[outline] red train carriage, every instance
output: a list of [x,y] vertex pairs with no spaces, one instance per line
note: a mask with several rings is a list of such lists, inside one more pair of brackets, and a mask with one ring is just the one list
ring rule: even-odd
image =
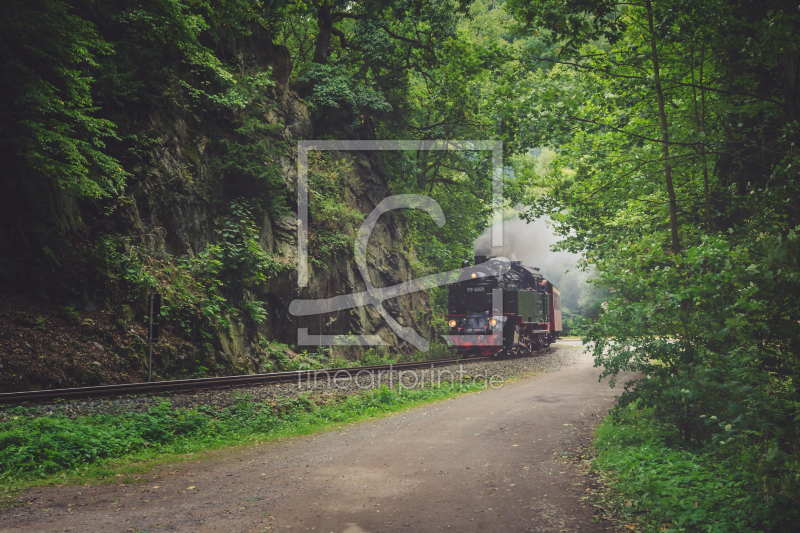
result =
[[[510,261],[505,258],[476,256],[476,265],[450,286],[448,320],[450,328],[449,340],[461,355],[504,355],[532,353],[546,348],[559,337],[561,330],[561,300],[559,290],[545,279],[538,269],[525,266],[518,261]],[[470,266],[465,260],[464,267]]]

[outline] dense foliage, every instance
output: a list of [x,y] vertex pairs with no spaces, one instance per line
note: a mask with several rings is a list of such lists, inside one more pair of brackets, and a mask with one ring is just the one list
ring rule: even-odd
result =
[[[691,3],[647,0],[638,3],[549,1],[526,3],[508,2],[524,34],[541,33],[559,52],[545,55],[534,49],[519,55],[519,61],[530,66],[505,116],[515,124],[508,132],[509,140],[523,147],[548,143],[558,152],[551,173],[537,184],[548,191],[531,200],[528,216],[551,216],[563,238],[560,248],[584,254],[584,265],[596,268],[595,282],[609,290],[608,307],[585,336],[595,343],[595,358],[606,376],[637,369],[645,376],[625,386],[618,408],[636,403],[658,421],[675,430],[682,443],[745,473],[737,482],[754,496],[746,516],[731,517],[740,527],[788,527],[769,521],[800,502],[800,435],[796,425],[800,404],[796,383],[800,377],[800,280],[798,274],[800,223],[798,165],[800,81],[798,77],[800,12],[792,3],[717,2]],[[640,486],[634,490],[646,493],[653,487]]]
[[752,483],[736,456],[720,456],[714,448],[690,448],[673,445],[673,429],[655,422],[650,409],[639,410],[632,404],[619,413],[622,425],[609,418],[598,428],[596,446],[598,454],[592,465],[611,487],[602,495],[606,509],[628,524],[635,524],[646,531],[792,531],[796,516],[786,504],[761,505],[764,495],[752,488]]

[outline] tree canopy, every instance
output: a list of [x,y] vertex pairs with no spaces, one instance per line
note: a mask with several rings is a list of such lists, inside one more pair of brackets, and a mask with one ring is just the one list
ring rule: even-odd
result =
[[531,178],[547,191],[528,196],[527,217],[551,216],[562,237],[560,248],[584,254],[584,265],[596,269],[595,282],[609,290],[608,309],[594,324],[588,338],[596,342],[594,354],[608,376],[624,370],[639,370],[646,376],[627,386],[620,403],[653,407],[660,419],[678,428],[685,442],[712,440],[750,458],[753,475],[764,477],[763,493],[786,503],[799,496],[792,478],[798,472],[796,419],[798,406],[800,319],[798,272],[800,217],[797,145],[800,141],[800,92],[798,35],[800,12],[793,3],[715,2],[694,3],[646,0],[642,2],[508,2],[522,35],[540,33],[551,46],[549,54],[524,50],[517,59],[528,67],[510,108],[506,108],[508,140],[522,148],[550,144],[556,151],[554,170],[545,177]]

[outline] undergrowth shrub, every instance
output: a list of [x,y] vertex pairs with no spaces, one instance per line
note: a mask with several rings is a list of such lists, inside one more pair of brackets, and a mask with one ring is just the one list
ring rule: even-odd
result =
[[0,426],[0,479],[27,477],[41,477],[104,459],[118,457],[141,450],[147,447],[166,444],[184,436],[195,434],[206,426],[208,419],[195,411],[174,411],[165,403],[145,413],[131,413],[120,415],[105,415],[75,419],[59,416],[42,417],[30,419],[18,417]]
[[329,356],[326,348],[321,346],[312,352],[305,350],[299,353],[295,353],[290,350],[288,345],[273,341],[271,342],[261,337],[260,344],[265,354],[270,360],[265,363],[272,371],[273,361],[277,362],[278,370],[285,371],[311,370],[324,368],[328,365],[327,361]]
[[260,401],[255,401],[247,395],[234,395],[234,404],[226,408],[203,406],[195,410],[173,409],[167,401],[143,413],[90,416],[71,419],[61,415],[32,418],[23,415],[15,417],[0,425],[0,481],[6,483],[21,480],[39,479],[69,471],[76,473],[85,472],[91,465],[114,459],[128,458],[145,459],[171,453],[186,453],[261,439],[314,432],[331,424],[354,422],[366,416],[374,416],[422,401],[442,399],[461,392],[481,389],[479,384],[444,383],[441,387],[407,390],[384,387],[337,398],[318,399],[319,404],[306,397]]
[[397,363],[400,358],[400,354],[389,353],[384,347],[371,347],[363,352],[359,357],[357,361],[357,366],[362,366],[385,365]]
[[202,276],[218,286],[230,289],[239,289],[262,283],[284,271],[289,270],[294,266],[276,259],[271,253],[262,250],[259,240],[259,231],[254,221],[254,208],[245,201],[230,202],[228,215],[224,218],[217,235],[217,242],[208,246],[193,263],[195,274]]
[[647,531],[701,531],[706,532],[761,531],[765,532],[792,531],[800,515],[796,501],[786,495],[772,494],[765,498],[761,489],[766,480],[751,475],[753,454],[744,449],[732,454],[714,446],[684,447],[675,428],[655,421],[651,408],[640,408],[635,404],[630,404],[605,420],[597,430],[597,456],[592,467],[603,472],[612,489],[607,494],[617,512],[627,520],[641,522]]
[[325,261],[340,253],[348,252],[352,247],[355,234],[354,229],[359,227],[365,218],[362,212],[347,205],[348,191],[352,194],[361,192],[362,183],[355,177],[351,160],[344,158],[336,159],[330,154],[318,151],[309,156],[309,192],[310,224],[309,231],[310,259],[313,264],[320,267],[325,266]]
[[[230,202],[227,214],[221,218],[217,239],[195,258],[153,255],[144,245],[134,243],[130,238],[117,235],[101,235],[92,246],[90,270],[105,286],[104,298],[119,310],[125,305],[130,305],[138,311],[140,319],[144,319],[147,293],[156,290],[162,293],[161,324],[165,330],[199,348],[199,354],[213,354],[218,330],[227,330],[235,322],[252,334],[268,318],[265,303],[252,297],[251,293],[282,273],[295,268],[294,264],[261,248],[258,229],[255,224],[256,208],[246,201]],[[194,363],[193,376],[207,375],[200,368],[226,370],[213,360],[202,357]],[[268,361],[263,361],[263,371],[268,369]]]

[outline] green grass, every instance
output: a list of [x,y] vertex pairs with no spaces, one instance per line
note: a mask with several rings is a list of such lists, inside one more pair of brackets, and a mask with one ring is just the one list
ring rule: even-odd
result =
[[599,454],[593,462],[593,468],[605,474],[604,481],[610,486],[604,497],[616,515],[631,523],[638,523],[638,531],[719,533],[726,532],[768,532],[793,531],[800,514],[789,499],[765,498],[759,491],[759,481],[743,473],[745,469],[736,455],[723,454],[716,445],[709,444],[698,448],[687,449],[677,443],[675,432],[654,422],[650,412],[630,407],[623,411],[622,422],[614,425],[610,414],[597,429],[595,445]]
[[89,416],[72,419],[60,415],[35,418],[18,415],[0,426],[0,487],[6,500],[21,490],[32,486],[71,483],[109,482],[121,477],[128,482],[136,479],[130,476],[146,472],[156,464],[168,461],[198,459],[200,453],[225,447],[250,444],[315,433],[374,417],[378,417],[425,403],[446,399],[460,394],[485,390],[483,382],[466,382],[461,385],[447,383],[438,388],[404,390],[380,388],[330,400],[325,404],[317,404],[306,398],[279,401],[255,402],[243,397],[233,406],[219,410],[207,406],[196,409],[174,409],[166,402],[145,413]]

